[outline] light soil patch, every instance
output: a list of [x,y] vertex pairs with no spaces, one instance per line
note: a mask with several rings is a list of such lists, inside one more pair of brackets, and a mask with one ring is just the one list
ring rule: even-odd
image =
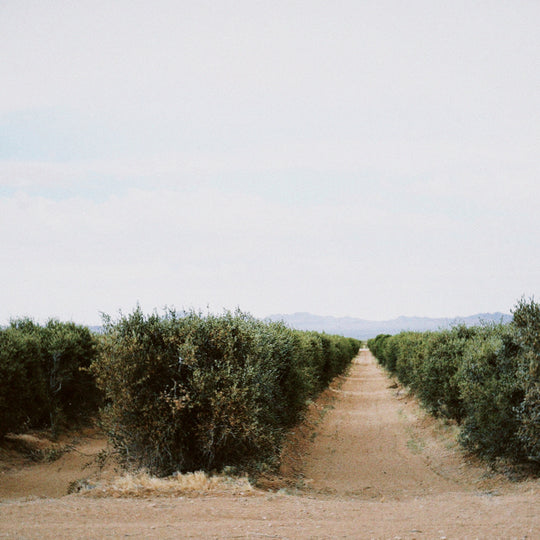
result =
[[78,483],[94,482],[115,476],[115,471],[110,465],[104,468],[100,458],[107,449],[107,441],[102,433],[93,428],[65,435],[54,441],[46,432],[36,432],[31,434],[8,436],[6,443],[0,450],[0,500],[40,497],[61,497],[67,494],[70,489],[76,490]]
[[[424,414],[410,396],[388,379],[368,351],[362,351],[346,377],[340,378],[311,406],[307,421],[296,429],[285,452],[282,476],[265,484],[275,491],[245,490],[239,484],[228,491],[209,478],[184,479],[180,482],[200,482],[201,490],[186,489],[170,480],[163,486],[154,486],[152,478],[134,477],[106,484],[112,491],[100,494],[97,490],[62,497],[48,494],[46,498],[13,499],[39,492],[28,483],[17,488],[14,478],[33,478],[38,485],[55,484],[54,473],[65,474],[70,454],[63,455],[57,462],[11,468],[1,476],[0,485],[10,476],[11,487],[0,488],[0,538],[292,538],[540,538],[540,483],[534,480],[513,483],[463,456],[454,441],[454,427],[434,420]],[[74,478],[85,477],[88,468],[71,471]]]

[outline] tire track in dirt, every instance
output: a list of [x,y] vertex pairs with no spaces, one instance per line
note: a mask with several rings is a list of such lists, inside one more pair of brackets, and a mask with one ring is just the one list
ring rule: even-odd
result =
[[422,413],[412,398],[407,397],[402,390],[396,390],[369,350],[361,350],[340,389],[333,389],[336,396],[331,409],[327,413],[305,458],[303,472],[305,485],[316,492],[382,499],[400,499],[405,497],[485,488],[489,480],[482,477],[486,470],[467,463],[448,437],[436,433],[437,422]]

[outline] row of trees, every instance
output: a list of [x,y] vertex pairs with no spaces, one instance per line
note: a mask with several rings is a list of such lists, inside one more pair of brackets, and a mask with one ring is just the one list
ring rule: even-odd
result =
[[137,308],[132,314],[119,317],[115,322],[105,317],[104,333],[94,335],[86,327],[51,320],[43,327],[28,319],[13,321],[8,328],[0,330],[0,436],[12,431],[48,426],[56,431],[64,424],[71,425],[96,414],[101,404],[101,422],[117,451],[128,465],[147,468],[154,473],[164,475],[177,471],[210,470],[231,466],[250,468],[264,462],[271,464],[277,460],[283,435],[300,420],[309,400],[326,387],[331,379],[342,372],[358,352],[360,342],[350,338],[292,330],[281,323],[263,322],[241,312],[205,316],[194,312],[145,315]]
[[522,300],[515,306],[513,321],[508,325],[496,324],[469,328],[462,326],[436,332],[403,332],[395,336],[380,335],[368,342],[368,346],[380,363],[416,394],[426,408],[436,415],[455,419],[460,425],[460,440],[466,448],[484,457],[492,459],[500,457],[521,461],[528,461],[540,466],[540,306],[532,300]]
[[34,427],[49,426],[55,433],[64,424],[74,425],[97,412],[100,394],[88,369],[97,356],[98,338],[85,327],[74,324],[51,320],[43,327],[28,319],[13,320],[8,327],[0,330],[0,437],[11,431],[19,431]]
[[322,390],[333,377],[341,373],[357,353],[360,343],[354,339],[293,330],[280,323],[266,323],[240,312],[206,316],[196,313],[146,316],[139,310],[114,322],[107,321],[100,354],[93,365],[99,387],[103,390],[107,404],[103,412],[103,421],[114,445],[126,462],[164,476],[174,471],[219,470],[228,465],[248,469],[262,463],[274,463],[278,458],[282,439],[287,430],[300,420],[308,400]]

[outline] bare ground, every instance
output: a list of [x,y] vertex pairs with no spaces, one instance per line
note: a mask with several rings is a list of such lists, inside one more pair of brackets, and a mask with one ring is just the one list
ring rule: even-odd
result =
[[[172,497],[158,496],[159,492],[137,498],[97,497],[98,489],[78,494],[64,495],[74,480],[97,481],[101,475],[110,476],[115,471],[101,472],[93,459],[104,446],[104,441],[94,433],[81,434],[79,441],[63,442],[66,453],[57,460],[30,464],[7,447],[0,456],[0,538],[429,538],[540,538],[540,482],[536,480],[514,482],[463,455],[455,443],[455,427],[432,419],[422,412],[413,399],[386,377],[368,351],[362,351],[347,376],[335,382],[313,406],[306,422],[296,430],[285,452],[282,477],[260,483],[267,488],[243,492],[216,491]],[[47,460],[52,453],[45,448],[42,454]]]

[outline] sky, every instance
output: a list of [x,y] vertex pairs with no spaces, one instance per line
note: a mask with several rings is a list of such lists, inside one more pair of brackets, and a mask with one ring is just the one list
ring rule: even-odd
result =
[[168,307],[216,312],[237,307],[258,317],[297,312],[380,320],[403,316],[450,317],[497,311],[509,312],[521,297],[539,296],[540,281],[540,3],[536,1],[339,0],[85,1],[3,0],[0,11],[0,325],[20,316],[100,325],[102,313],[130,312],[138,303],[146,313]]

